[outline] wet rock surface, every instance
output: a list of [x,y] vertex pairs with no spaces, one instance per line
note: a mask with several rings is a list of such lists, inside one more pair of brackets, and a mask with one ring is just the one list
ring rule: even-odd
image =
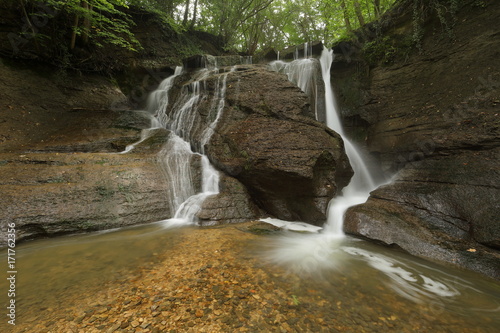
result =
[[220,189],[220,193],[209,197],[203,202],[201,210],[197,215],[200,225],[209,225],[229,223],[237,223],[246,222],[253,219],[257,219],[264,214],[254,202],[247,190],[245,186],[236,179],[222,174],[219,185]]
[[[394,182],[374,192],[366,205],[352,208],[347,215],[346,231],[358,235],[398,246],[416,255],[448,261],[499,278],[500,238],[498,216],[500,193],[500,175],[496,165],[500,155],[500,97],[499,46],[490,42],[499,32],[496,22],[500,8],[496,2],[486,9],[475,6],[466,6],[459,12],[454,32],[457,39],[437,41],[435,35],[424,38],[421,54],[414,54],[406,59],[368,68],[353,52],[347,57],[338,57],[332,68],[332,77],[350,135],[366,144],[369,150],[380,162],[387,175],[398,173]],[[394,36],[411,28],[401,21],[387,35]],[[431,19],[427,29],[438,29]],[[479,249],[469,253],[467,249]]]
[[[0,155],[0,168],[4,176],[0,184],[4,208],[0,214],[2,220],[16,223],[18,240],[106,229],[161,220],[172,217],[174,208],[169,206],[169,181],[162,172],[161,159],[168,153],[165,149],[170,132],[162,129],[153,130],[150,136],[126,154],[121,154],[127,146],[141,139],[141,131],[150,127],[150,120],[145,112],[114,109],[119,105],[126,107],[126,98],[106,79],[90,75],[84,79],[58,78],[46,68],[14,67],[4,64],[0,68],[5,77],[7,85],[2,93],[4,106],[0,127],[3,131]],[[307,97],[281,74],[268,71],[262,66],[245,66],[235,71],[213,71],[211,76],[203,78],[204,94],[197,111],[199,115],[192,123],[192,148],[201,152],[200,142],[205,123],[214,121],[213,107],[221,102],[222,80],[226,81],[225,106],[209,143],[205,148],[211,160],[221,171],[220,193],[207,199],[198,215],[202,225],[242,222],[270,214],[285,219],[323,223],[328,202],[348,182],[352,172],[344,153],[341,138],[313,119]],[[182,90],[190,74],[179,77],[179,85],[172,92],[172,99],[185,97]],[[201,189],[200,162],[193,161],[192,166],[194,186]],[[26,94],[31,89],[36,93]],[[39,83],[44,87],[37,90]]]
[[313,119],[307,96],[287,80],[284,75],[269,71],[259,66],[243,66],[228,74],[227,79],[226,104],[216,129],[207,148],[207,155],[217,167],[244,184],[255,202],[267,213],[286,220],[298,220],[321,223],[325,220],[326,207],[330,199],[339,192],[349,181],[352,171],[344,151],[343,143],[338,135]]
[[[68,152],[56,153],[45,152],[27,153],[17,154],[0,154],[0,169],[3,176],[0,182],[2,207],[0,214],[0,220],[16,224],[17,236],[18,240],[62,234],[109,229],[129,225],[156,221],[169,217],[166,189],[167,185],[157,165],[154,152],[150,155],[140,154],[125,154]],[[5,246],[6,237],[2,237],[0,245]]]

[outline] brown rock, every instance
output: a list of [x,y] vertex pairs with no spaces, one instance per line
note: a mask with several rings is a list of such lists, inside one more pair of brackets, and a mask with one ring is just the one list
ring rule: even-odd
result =
[[339,136],[312,118],[307,96],[280,74],[268,71],[259,67],[246,67],[228,75],[226,97],[227,105],[219,122],[218,127],[207,148],[208,155],[213,163],[219,168],[240,181],[246,186],[255,202],[268,213],[286,220],[299,220],[319,223],[325,220],[326,207],[330,199],[348,183],[352,172],[344,152],[343,143]]

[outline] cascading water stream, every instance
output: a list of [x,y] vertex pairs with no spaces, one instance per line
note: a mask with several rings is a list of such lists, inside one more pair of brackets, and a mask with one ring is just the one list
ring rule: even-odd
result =
[[320,60],[325,88],[325,96],[326,120],[327,126],[339,134],[343,138],[346,153],[354,172],[354,174],[348,186],[343,189],[342,195],[335,198],[330,202],[328,210],[328,219],[325,225],[325,231],[334,235],[343,236],[343,226],[344,214],[349,207],[366,202],[371,191],[375,189],[377,185],[369,171],[366,164],[358,150],[355,146],[345,135],[341,123],[339,113],[337,109],[331,85],[330,74],[330,70],[333,59],[333,51],[324,48]]
[[[170,130],[168,140],[156,157],[168,184],[169,200],[170,211],[174,213],[172,218],[165,220],[170,224],[182,225],[196,223],[197,219],[196,214],[200,211],[203,201],[209,196],[219,194],[219,175],[204,154],[204,148],[213,134],[224,107],[227,77],[229,72],[219,76],[208,117],[208,124],[204,124],[197,114],[198,103],[208,97],[203,94],[204,81],[209,74],[219,74],[219,69],[208,70],[204,69],[198,72],[198,78],[189,84],[182,87],[179,97],[174,104],[169,102],[169,93],[174,84],[175,78],[182,73],[182,67],[177,67],[174,75],[164,80],[156,90],[149,95],[147,111],[153,115],[150,129],[143,131],[141,140],[127,148],[125,152],[130,151],[137,144],[149,137],[155,128],[165,128]],[[197,147],[199,153],[193,151],[191,147]]]
[[155,112],[163,105],[168,105],[168,92],[173,85],[176,77],[182,73],[182,66],[176,66],[175,70],[173,75],[165,79],[160,83],[159,87],[148,96],[146,111],[150,118],[151,122],[150,128],[145,129],[141,132],[141,136],[140,140],[132,144],[128,145],[124,151],[120,154],[128,153],[136,146],[151,136],[155,129],[162,127],[162,123],[166,123],[164,119],[159,119],[154,116]]
[[[347,262],[354,260],[361,260],[385,275],[391,280],[390,285],[398,294],[417,303],[427,298],[433,301],[444,297],[452,299],[461,294],[449,280],[443,279],[434,274],[427,275],[412,268],[399,261],[369,250],[363,249],[357,244],[358,240],[345,237],[342,229],[345,212],[349,207],[363,203],[368,199],[369,193],[379,185],[375,182],[357,148],[344,134],[330,81],[330,70],[333,59],[333,51],[324,48],[320,60],[322,75],[325,91],[326,125],[341,136],[344,142],[345,150],[354,171],[354,174],[348,186],[343,189],[341,194],[330,201],[327,214],[328,218],[321,232],[308,234],[287,234],[279,238],[275,238],[274,244],[269,244],[265,255],[267,260],[275,264],[286,265],[292,271],[299,274],[321,273],[326,270],[335,270],[340,272],[344,270]],[[287,74],[290,81],[294,82],[306,93],[311,91],[310,87],[315,81],[312,59],[302,59],[287,63],[279,61],[271,63],[270,69]],[[272,219],[263,219],[263,221],[292,230],[305,230],[315,232],[319,231],[313,226],[308,226],[303,223],[281,221]]]
[[[318,99],[324,97],[318,94],[317,87],[315,83],[317,68],[315,59],[300,59],[289,62],[279,60],[271,62],[268,66],[270,70],[286,74],[289,81],[295,84],[304,92],[308,94],[312,98]],[[317,100],[314,104],[315,110],[314,109],[316,120],[319,117],[317,107],[319,103]]]
[[[168,102],[161,105],[157,112],[157,117],[162,125],[172,131],[168,142],[159,154],[159,158],[163,166],[164,174],[169,183],[170,199],[170,210],[176,214],[168,222],[178,224],[191,224],[197,221],[196,215],[199,211],[204,200],[209,196],[217,194],[219,190],[218,184],[219,180],[218,172],[211,166],[206,156],[202,154],[193,152],[191,148],[191,143],[194,139],[193,126],[197,124],[196,113],[197,104],[203,97],[201,93],[201,80],[197,80],[182,89],[180,100],[172,106],[173,110],[167,115]],[[201,184],[196,184],[192,168],[197,159],[199,161],[201,172]],[[209,138],[204,137],[204,143],[208,142]]]

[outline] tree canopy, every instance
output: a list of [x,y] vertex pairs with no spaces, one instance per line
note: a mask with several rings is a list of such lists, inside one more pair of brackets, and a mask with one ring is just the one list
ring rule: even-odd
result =
[[227,49],[233,49],[250,54],[254,53],[259,49],[265,49],[269,48],[280,49],[286,46],[298,44],[310,41],[321,40],[328,43],[347,35],[355,29],[367,23],[376,19],[393,4],[395,0],[236,0],[232,1],[222,0],[196,0],[170,1],[169,4],[176,3],[168,8],[161,4],[167,1],[153,0],[141,0],[141,4],[151,6],[163,11],[186,29],[196,29],[206,31],[222,37]]
[[[136,6],[156,13],[178,31],[201,30],[218,36],[223,42],[227,50],[242,52],[252,55],[257,51],[271,48],[276,49],[309,41],[322,40],[328,43],[377,18],[392,5],[395,0],[214,0],[21,0],[24,11],[35,10],[40,7],[48,8],[43,19],[57,13],[65,13],[72,21],[66,25],[71,31],[68,46],[72,50],[76,45],[92,43],[97,46],[112,44],[132,50],[137,50],[141,46],[130,31],[134,23],[127,14],[127,7]],[[26,13],[27,25],[26,33],[36,33],[32,16]]]

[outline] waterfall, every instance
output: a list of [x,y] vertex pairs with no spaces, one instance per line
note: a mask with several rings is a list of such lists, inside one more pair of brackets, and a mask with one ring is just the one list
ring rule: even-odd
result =
[[348,186],[343,189],[341,195],[331,200],[328,209],[328,219],[325,227],[325,231],[334,235],[343,236],[343,226],[344,214],[349,207],[366,202],[369,196],[369,193],[377,187],[373,178],[369,171],[365,162],[356,146],[345,136],[340,119],[331,85],[330,74],[331,65],[333,61],[333,50],[329,50],[324,47],[320,60],[322,71],[323,80],[325,85],[326,125],[339,134],[343,138],[346,153],[354,172],[354,174]]
[[[325,92],[324,96],[319,96],[316,84],[316,79],[317,60],[309,58],[301,59],[297,59],[289,63],[282,61],[274,61],[269,64],[269,69],[275,71],[286,74],[289,80],[297,85],[300,89],[308,94],[312,98],[316,98],[315,107],[316,120],[319,120],[317,107],[319,98],[324,98],[325,103],[326,121],[326,125],[340,135],[343,139],[346,153],[354,172],[354,174],[348,186],[343,189],[341,194],[332,200],[329,204],[327,215],[327,221],[324,226],[324,232],[331,236],[340,238],[344,236],[343,231],[343,223],[344,215],[347,209],[352,206],[363,203],[368,199],[369,193],[377,187],[377,186],[364,161],[361,154],[354,143],[349,140],[345,135],[337,108],[331,84],[330,71],[333,60],[333,50],[323,49],[319,62],[320,62],[322,79],[324,83]],[[304,51],[305,56],[311,55],[308,51]],[[308,49],[307,42],[304,46],[304,50]],[[279,222],[271,221],[275,224]]]
[[314,103],[314,112],[317,120],[319,118],[317,106],[320,104],[317,99],[324,97],[318,94],[316,82],[317,60],[310,58],[308,59],[298,59],[291,62],[287,62],[278,60],[272,62],[267,66],[270,70],[282,73],[287,75],[288,80],[295,84],[304,92],[312,98],[316,98],[316,102]]
[[129,152],[135,148],[139,144],[150,137],[154,132],[155,129],[162,127],[162,121],[164,124],[165,119],[159,119],[154,116],[155,112],[163,105],[168,105],[168,92],[173,85],[175,78],[182,73],[182,66],[177,66],[175,70],[173,75],[165,79],[160,83],[159,87],[148,96],[146,110],[146,114],[150,117],[151,121],[150,128],[145,129],[141,132],[141,136],[140,140],[132,144],[126,146],[125,150],[119,153],[124,154]]
[[[215,128],[222,114],[223,109],[225,105],[225,98],[227,86],[227,79],[229,72],[223,75],[222,83],[220,82],[221,78],[219,75],[216,87],[210,110],[208,117],[209,119],[213,118],[214,120],[207,125],[202,134],[200,151],[204,152],[205,146],[209,141],[215,130]],[[233,66],[230,72],[234,72],[237,67]]]
[[[224,74],[222,80],[219,76],[208,119],[213,118],[207,125],[200,119],[197,110],[198,103],[208,97],[203,94],[204,79],[208,76],[208,71],[202,70],[198,79],[183,87],[177,101],[170,107],[168,103],[168,98],[163,98],[163,102],[156,111],[156,117],[164,128],[171,130],[171,134],[167,143],[158,156],[169,185],[170,210],[175,212],[174,217],[167,221],[177,224],[188,224],[197,222],[196,214],[200,211],[203,201],[209,196],[219,193],[219,173],[210,163],[207,157],[203,154],[205,145],[209,142],[223,109],[226,89],[227,73]],[[196,164],[200,165],[201,174],[194,174],[192,169]],[[192,152],[192,147],[197,147],[200,153]],[[210,73],[219,73],[218,68]],[[168,91],[164,94],[168,95]]]
[[[197,78],[182,87],[178,97],[173,104],[169,99],[170,90],[174,85],[175,80],[182,72],[182,67],[177,67],[174,74],[162,81],[158,88],[148,96],[146,112],[151,116],[151,127],[143,131],[139,141],[127,147],[123,153],[129,152],[138,144],[151,136],[155,129],[164,128],[170,131],[167,141],[157,155],[157,162],[168,183],[168,194],[169,208],[173,216],[165,221],[170,225],[175,224],[192,224],[197,222],[197,214],[200,210],[205,199],[209,196],[219,194],[219,173],[210,163],[208,158],[203,153],[213,134],[220,118],[225,104],[226,84],[229,72],[224,73],[218,77],[213,98],[210,102],[211,107],[206,120],[201,119],[197,111],[198,104],[209,97],[205,93],[205,80],[209,74],[219,74],[219,69],[202,69],[197,74]],[[252,61],[245,58],[244,62]],[[231,71],[235,70],[234,65]]]
[[268,66],[270,70],[279,72],[287,75],[289,81],[293,82],[295,84],[303,91],[307,93],[314,84],[312,78],[317,68],[314,59],[300,59],[290,62],[280,61],[280,60],[271,62]]

